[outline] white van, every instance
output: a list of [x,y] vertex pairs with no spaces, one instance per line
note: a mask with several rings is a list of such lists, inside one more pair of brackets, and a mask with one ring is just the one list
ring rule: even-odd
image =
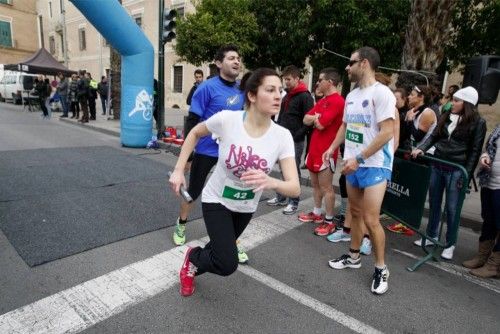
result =
[[0,82],[0,100],[5,101],[10,101],[15,104],[22,104],[22,96],[27,97],[27,91],[33,90],[34,79],[38,76],[35,74],[30,74],[22,72],[14,71],[4,71],[3,76]]

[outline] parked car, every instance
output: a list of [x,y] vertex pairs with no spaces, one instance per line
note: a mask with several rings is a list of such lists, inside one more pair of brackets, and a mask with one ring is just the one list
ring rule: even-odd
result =
[[0,82],[0,100],[14,103],[15,104],[21,104],[23,97],[27,97],[27,93],[22,94],[27,91],[30,91],[33,87],[34,80],[37,75],[14,71],[4,71],[3,76]]

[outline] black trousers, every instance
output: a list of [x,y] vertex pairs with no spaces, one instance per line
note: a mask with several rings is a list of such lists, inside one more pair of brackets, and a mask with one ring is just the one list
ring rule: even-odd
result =
[[96,119],[96,102],[95,98],[91,97],[89,97],[88,101],[88,105],[90,114],[90,118],[92,119]]
[[208,272],[223,276],[231,275],[238,268],[238,258],[236,241],[243,232],[250,221],[252,217],[253,213],[245,213],[233,212],[222,205],[218,203],[202,203],[203,216],[207,232],[210,240],[204,248],[198,247],[193,249],[189,257],[191,262],[198,268],[197,275]]
[[188,192],[194,201],[199,197],[202,191],[209,173],[218,160],[218,158],[195,153],[192,162],[190,173],[190,177],[188,189],[187,188]]

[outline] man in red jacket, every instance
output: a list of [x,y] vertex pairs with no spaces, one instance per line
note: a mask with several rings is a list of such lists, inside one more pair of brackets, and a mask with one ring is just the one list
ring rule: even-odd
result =
[[[303,122],[304,115],[314,106],[314,101],[304,82],[300,80],[300,71],[296,66],[290,65],[283,69],[282,76],[287,93],[282,102],[280,112],[278,116],[277,123],[290,131],[294,141],[296,165],[300,177],[300,162],[304,147],[305,136],[307,131],[307,127]],[[267,201],[267,204],[273,206],[281,205],[286,206],[282,213],[289,215],[294,214],[297,210],[299,202],[299,198],[291,198],[287,200],[287,198],[277,193],[275,198]]]

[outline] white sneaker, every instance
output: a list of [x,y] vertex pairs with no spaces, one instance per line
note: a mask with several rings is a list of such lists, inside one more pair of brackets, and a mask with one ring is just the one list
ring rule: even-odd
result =
[[279,201],[277,197],[274,197],[266,202],[267,205],[272,206],[283,206],[287,205],[288,201],[286,199],[283,201]]
[[[416,240],[412,243],[417,246],[422,246],[422,240],[424,239],[421,238],[421,239]],[[426,247],[434,245],[434,243],[428,239],[426,239],[425,245]]]
[[452,260],[455,247],[454,245],[453,245],[449,247],[444,249],[441,255],[442,258],[448,260]]
[[298,208],[298,207],[292,204],[288,204],[285,209],[282,210],[282,213],[286,215],[291,215],[296,213]]
[[375,268],[375,271],[373,275],[373,279],[372,283],[371,288],[372,293],[379,295],[383,294],[384,293],[388,290],[388,279],[390,274],[389,271],[385,265],[384,269],[381,269]]
[[365,255],[370,255],[372,250],[372,245],[370,239],[366,238],[363,238],[362,243],[360,249],[360,254]]

